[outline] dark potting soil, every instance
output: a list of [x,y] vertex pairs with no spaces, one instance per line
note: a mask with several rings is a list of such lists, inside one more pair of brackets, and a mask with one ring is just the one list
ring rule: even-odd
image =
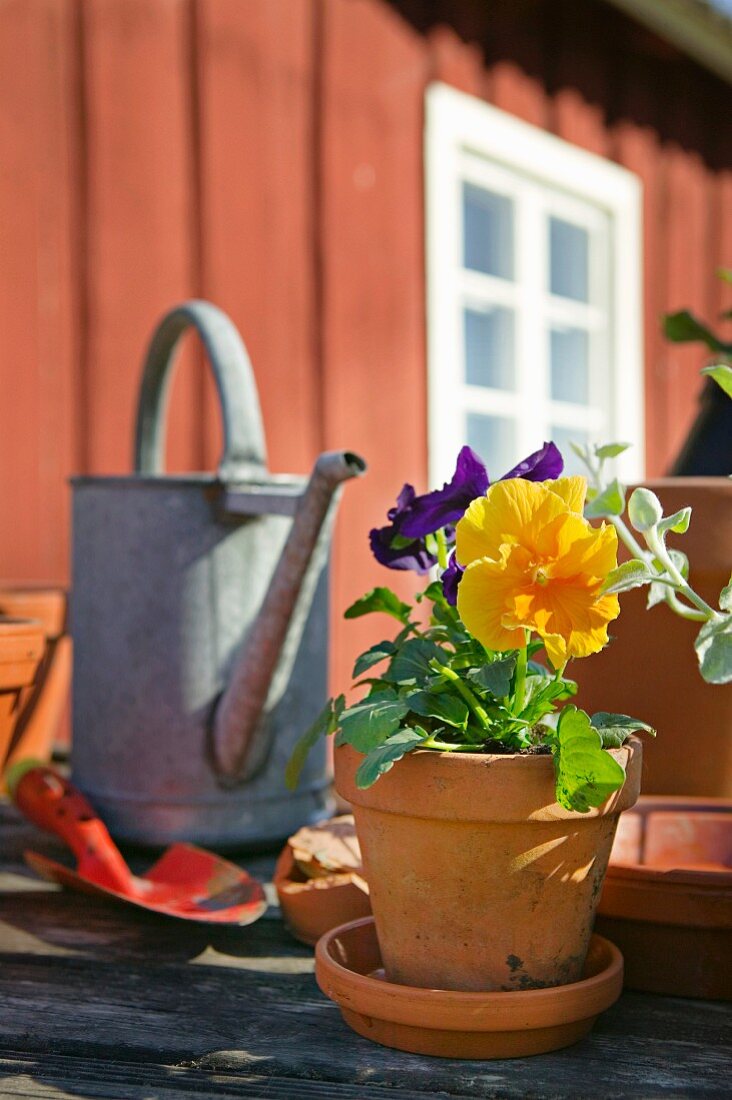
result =
[[499,755],[551,755],[551,749],[549,745],[535,745],[524,749],[518,750],[509,746],[504,742],[498,739],[487,739],[481,747],[486,754]]

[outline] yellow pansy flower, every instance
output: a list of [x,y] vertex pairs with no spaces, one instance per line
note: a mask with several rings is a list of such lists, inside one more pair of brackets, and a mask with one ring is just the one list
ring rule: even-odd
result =
[[540,635],[552,666],[560,669],[570,657],[586,656],[599,651],[608,642],[607,625],[620,614],[617,595],[599,595],[604,580],[617,563],[617,534],[610,524],[595,529],[582,517],[587,481],[581,476],[536,483],[521,479],[504,480],[491,485],[484,496],[474,500],[456,526],[456,557],[465,569],[458,591],[458,611],[468,631],[489,649],[500,651],[524,647],[526,630]]

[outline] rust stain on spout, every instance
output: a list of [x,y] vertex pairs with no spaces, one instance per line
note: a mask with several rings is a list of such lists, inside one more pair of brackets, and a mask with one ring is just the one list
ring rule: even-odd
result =
[[318,459],[297,507],[292,527],[256,619],[236,659],[229,683],[214,712],[212,734],[213,759],[219,776],[223,781],[242,782],[256,773],[266,757],[269,747],[262,721],[273,681],[290,633],[302,631],[306,616],[308,591],[315,586],[328,546],[328,537],[342,482],[366,472],[366,462],[352,452],[325,452]]

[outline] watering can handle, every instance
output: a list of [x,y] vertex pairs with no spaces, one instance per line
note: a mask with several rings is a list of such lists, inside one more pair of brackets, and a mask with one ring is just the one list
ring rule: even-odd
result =
[[243,481],[262,476],[266,468],[266,451],[258,395],[249,357],[236,327],[225,313],[207,301],[193,300],[175,307],[162,318],[153,335],[144,365],[137,412],[134,465],[136,473],[155,475],[163,473],[166,403],[176,346],[185,330],[193,326],[199,333],[212,368],[221,405],[224,447],[218,470],[219,478],[225,482]]

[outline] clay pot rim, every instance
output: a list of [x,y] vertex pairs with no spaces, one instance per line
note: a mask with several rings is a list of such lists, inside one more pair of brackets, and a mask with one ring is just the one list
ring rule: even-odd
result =
[[[623,960],[619,948],[604,938],[593,933],[590,950],[600,954],[600,968],[598,972],[577,982],[533,990],[485,992],[432,989],[409,986],[362,974],[337,961],[331,950],[337,937],[345,934],[376,935],[374,917],[367,917],[340,926],[323,935],[316,945],[316,978],[322,991],[344,1008],[393,1022],[454,1031],[522,1031],[568,1023],[596,1016],[616,1000],[622,986]],[[327,986],[327,975],[341,988],[345,986],[354,997],[347,1000],[334,996]],[[527,1023],[527,1012],[531,1013],[531,1023]]]
[[[623,746],[608,752],[624,766],[626,782],[599,807],[592,807],[585,813],[566,809],[556,802],[554,761],[552,755],[458,753],[418,749],[407,754],[369,788],[362,789],[355,786],[356,758],[364,759],[350,744],[344,744],[336,748],[334,754],[336,790],[358,811],[361,807],[398,816],[421,817],[428,820],[503,822],[584,821],[619,813],[633,805],[638,797],[643,742],[632,735]],[[479,800],[474,799],[477,782],[482,783]],[[429,789],[434,796],[431,801],[425,797]]]
[[681,868],[662,868],[649,864],[616,861],[608,865],[607,878],[641,883],[660,888],[675,884],[692,887],[696,890],[713,890],[724,889],[732,892],[732,867],[727,871]]
[[45,633],[49,640],[55,640],[63,635],[67,629],[68,609],[69,597],[65,586],[39,583],[15,584],[0,582],[0,616],[11,618],[20,617],[37,620],[42,624]]
[[43,633],[43,629],[41,621],[36,619],[0,615],[0,632],[6,635],[11,636],[30,634]]
[[[485,753],[460,751],[456,752],[439,749],[414,749],[395,763],[395,767],[410,759],[430,759],[450,762],[448,767],[461,763],[467,764],[471,762],[479,761],[502,765],[519,762],[522,768],[527,764],[553,770],[553,757],[551,753],[537,754],[507,753]],[[621,748],[609,750],[612,754],[619,753],[633,745],[641,745],[640,738],[635,735],[631,735]],[[344,744],[338,748],[353,747]]]
[[304,874],[302,879],[293,877],[293,872],[297,871],[293,850],[287,842],[282,850],[278,858],[272,878],[272,882],[278,893],[281,891],[290,895],[340,889],[354,885],[350,872],[336,872],[316,878],[307,878]]

